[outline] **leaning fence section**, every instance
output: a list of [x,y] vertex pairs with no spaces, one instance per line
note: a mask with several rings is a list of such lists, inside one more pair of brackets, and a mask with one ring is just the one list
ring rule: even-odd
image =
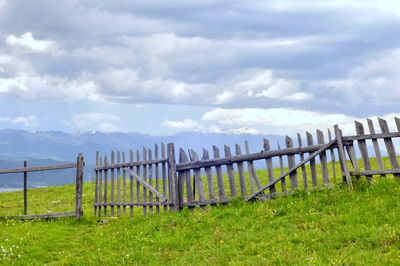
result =
[[169,206],[172,210],[174,206],[173,198],[176,193],[173,186],[175,170],[173,167],[175,164],[175,157],[173,144],[168,144],[167,149],[163,142],[161,145],[156,144],[153,149],[149,148],[145,148],[136,151],[136,157],[132,149],[129,152],[129,161],[124,152],[116,151],[111,151],[110,155],[102,157],[97,151],[96,156],[95,181],[95,192],[94,213],[99,216],[104,215],[118,216],[122,214],[127,214],[127,209],[129,209],[129,215],[133,216],[135,207],[143,207],[143,214],[155,212],[159,213],[161,209],[166,212]]
[[[96,184],[94,210],[96,215],[107,214],[109,208],[112,216],[119,215],[129,207],[131,217],[135,207],[143,207],[143,213],[158,213],[160,208],[175,210],[185,208],[193,209],[197,206],[204,208],[208,205],[224,204],[236,198],[241,198],[247,201],[259,199],[270,199],[281,193],[289,193],[297,189],[327,188],[339,183],[347,185],[351,189],[354,180],[364,175],[370,183],[373,176],[385,177],[392,174],[395,178],[400,178],[400,169],[395,149],[395,139],[400,137],[400,119],[395,117],[396,132],[391,132],[386,120],[378,118],[379,130],[375,128],[371,119],[366,120],[370,134],[366,134],[363,123],[355,121],[355,135],[345,136],[337,125],[325,132],[317,129],[314,135],[308,132],[304,135],[298,134],[295,140],[287,135],[282,147],[278,142],[277,149],[271,149],[271,144],[268,139],[263,139],[261,152],[251,153],[247,140],[242,147],[237,143],[233,148],[225,145],[222,150],[214,145],[211,150],[203,149],[200,155],[195,151],[179,149],[176,163],[174,145],[170,142],[166,153],[165,145],[161,144],[161,155],[157,144],[153,149],[143,148],[142,152],[136,151],[136,161],[131,150],[128,162],[118,150],[116,162],[114,152],[110,152],[110,162],[107,156],[101,157],[97,152]],[[370,157],[372,148],[376,157]],[[260,170],[260,162],[264,165]]]
[[46,217],[76,216],[79,220],[82,215],[82,190],[83,168],[83,158],[80,154],[77,159],[77,163],[28,167],[28,162],[24,161],[24,167],[15,169],[6,169],[0,170],[0,217],[6,217],[35,218]]

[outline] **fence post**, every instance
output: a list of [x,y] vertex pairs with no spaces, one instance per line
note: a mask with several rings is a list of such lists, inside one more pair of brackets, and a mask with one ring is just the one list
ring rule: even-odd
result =
[[171,203],[170,208],[171,211],[177,211],[179,208],[178,183],[177,180],[176,163],[175,152],[174,144],[170,142],[167,146],[168,162],[168,166],[169,188],[169,199]]
[[75,215],[77,220],[80,220],[83,214],[82,205],[82,196],[83,176],[83,170],[84,164],[83,157],[81,153],[80,152],[77,158],[77,163],[76,182],[76,198],[75,211]]
[[[24,172],[24,215],[27,215],[27,172]],[[27,161],[24,161],[24,168],[28,167],[27,166]]]

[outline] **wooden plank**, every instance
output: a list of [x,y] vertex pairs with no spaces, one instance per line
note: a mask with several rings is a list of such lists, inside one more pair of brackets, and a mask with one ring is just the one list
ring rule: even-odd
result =
[[[394,146],[391,138],[384,138],[384,141],[389,158],[390,164],[391,162],[392,169],[399,169],[399,165],[398,163],[396,154]],[[378,120],[382,133],[389,133],[389,129],[386,120],[379,118],[378,119]],[[396,178],[400,178],[400,176],[399,174],[395,174],[394,177]]]
[[[103,196],[104,203],[108,203],[108,174],[108,170],[104,170],[104,198]],[[106,155],[104,157],[104,165],[108,165],[108,159]],[[107,208],[105,205],[104,210],[104,215],[107,216]]]
[[[359,149],[361,154],[364,167],[365,170],[371,170],[371,167],[368,152],[366,142],[365,140],[359,140],[358,143]],[[365,134],[363,124],[357,121],[355,121],[355,127],[357,135],[363,135]],[[372,177],[371,175],[366,176],[366,177],[369,183],[371,181]]]
[[[159,193],[159,177],[160,179],[159,172],[159,164],[155,164],[155,175],[156,189]],[[155,159],[158,159],[159,157],[159,152],[158,145],[159,144],[155,143]],[[156,213],[159,214],[159,206],[157,206],[156,209]],[[160,201],[158,200],[160,199],[156,197],[156,202]]]
[[[147,183],[147,165],[143,165],[143,181]],[[143,203],[147,203],[147,189],[144,185],[143,188]],[[143,147],[143,152],[142,150],[143,156],[143,162],[146,162],[147,160],[147,151],[145,147]],[[143,214],[146,215],[147,211],[147,209],[145,205],[143,207]],[[142,182],[141,184],[143,185]]]
[[[297,171],[295,171],[290,174],[291,191],[298,188],[298,180]],[[289,155],[288,157],[287,155],[288,162],[288,166],[289,168],[293,168],[295,164],[295,160],[294,155]],[[288,148],[292,148],[293,146],[293,141],[290,137],[286,136],[285,141],[286,147]]]
[[[109,170],[111,171],[111,197],[110,202],[113,203],[114,203],[114,169]],[[114,164],[114,151],[111,151],[111,164]],[[111,206],[111,217],[115,216],[114,215],[114,206]]]
[[[378,166],[380,170],[384,170],[384,167],[382,158],[378,142],[376,138],[373,138],[372,141],[375,153],[376,158],[377,160]],[[375,134],[375,129],[373,123],[374,122],[370,119],[367,119],[368,126],[370,134]],[[381,175],[381,178],[385,178],[385,175]]]
[[[134,182],[133,177],[130,176],[130,203],[133,204],[133,188]],[[130,149],[130,162],[133,163],[134,159],[134,157],[132,149]],[[130,216],[133,217],[133,206],[130,206]],[[132,167],[131,165],[130,170],[133,171],[133,166]]]
[[[120,203],[121,203],[121,172],[120,168],[117,168],[117,202]],[[121,158],[121,154],[119,150],[117,150],[117,163],[120,164]],[[117,216],[120,216],[121,214],[121,210],[120,205],[117,205]]]
[[[186,170],[182,173],[185,181],[186,187],[186,192],[187,202],[191,202],[194,201],[195,196],[193,194],[193,185],[191,181],[191,177],[190,170]],[[189,159],[185,152],[184,153],[183,149],[180,149],[180,153],[182,156],[182,162],[186,162],[190,160]],[[190,210],[192,210],[191,208]]]
[[71,217],[76,216],[76,213],[74,212],[64,212],[62,213],[54,213],[35,215],[26,215],[10,216],[6,216],[0,217],[0,219],[7,219],[5,220],[12,219],[31,220],[38,219],[51,219],[65,217]]
[[[231,197],[235,197],[237,196],[235,180],[235,173],[234,169],[233,164],[227,164],[226,167],[228,175],[230,189],[230,193]],[[224,153],[225,157],[232,157],[231,151],[229,146],[225,145],[224,146]]]
[[[151,164],[150,163],[148,167],[149,169],[149,183],[153,188],[153,165]],[[153,195],[152,190],[149,190],[149,203],[151,204],[153,201]],[[149,160],[152,160],[152,151],[149,147],[148,152]],[[149,211],[150,212],[148,213],[153,214],[153,208],[150,204]]]
[[173,211],[177,211],[179,208],[178,187],[178,182],[176,174],[177,170],[176,168],[175,155],[175,151],[174,144],[172,143],[168,143],[167,147],[168,161],[168,178],[170,197],[170,203],[171,201],[170,210]]
[[145,163],[144,161],[136,162],[130,163],[132,162],[127,162],[123,164],[116,164],[112,165],[110,164],[107,166],[105,166],[94,168],[94,170],[101,170],[117,168],[134,167],[140,165],[140,166],[145,165],[161,163],[165,162],[165,164],[168,160],[167,158],[165,159],[151,160],[153,161],[147,160]]
[[[284,174],[284,170],[283,157],[281,156],[279,156],[280,170],[282,176]],[[284,178],[286,177],[282,178],[281,183],[281,187],[283,192],[286,192],[286,178]],[[278,144],[278,150],[281,150],[279,143]],[[272,183],[271,181],[270,183]]]
[[366,170],[358,172],[350,172],[351,175],[356,176],[360,175],[364,176],[371,175],[378,175],[395,174],[400,174],[400,169],[382,169],[384,170],[378,169],[380,170]]
[[62,169],[75,168],[77,167],[76,163],[72,163],[68,164],[64,164],[45,166],[29,167],[25,168],[5,169],[0,170],[0,174],[15,173],[33,172],[42,171],[53,170]]
[[399,138],[400,136],[400,132],[394,132],[392,133],[388,132],[388,133],[370,134],[365,135],[361,136],[356,135],[354,136],[345,136],[341,139],[343,139],[343,142],[351,142],[357,140],[377,139],[386,138]]
[[[323,180],[323,184],[328,185],[330,182],[329,177],[329,173],[327,163],[327,159],[326,152],[321,152],[320,156],[320,161],[321,169]],[[316,130],[318,144],[325,144],[323,132],[320,130]]]
[[341,131],[337,125],[334,126],[335,137],[337,142],[338,150],[339,161],[341,166],[343,178],[346,183],[348,184],[348,187],[351,191],[352,187],[352,183],[350,175],[344,150],[342,139],[342,135]]
[[395,122],[398,132],[400,132],[400,118],[396,117],[394,117]]
[[[209,194],[209,196],[211,200],[215,200],[215,193],[213,179],[212,175],[212,171],[210,167],[206,167],[205,170],[206,175],[207,179]],[[209,158],[209,154],[207,150],[205,149],[203,149],[203,153],[202,160],[208,160]]]
[[[269,159],[266,159],[266,163],[268,175],[268,178],[269,182],[273,182],[274,178],[273,169],[272,159],[271,158],[267,158]],[[263,146],[265,151],[269,151],[270,149],[269,141],[265,138],[263,140]],[[276,193],[276,189],[275,186],[271,186],[270,188],[270,192],[271,194],[275,194]]]
[[[186,176],[185,171],[189,171],[187,170],[183,171],[179,171],[178,174],[178,182],[179,206],[181,206],[182,205],[184,201],[184,197],[185,193],[184,194],[185,189],[184,188]],[[185,155],[183,149],[180,149],[179,154],[179,163],[183,163]]]
[[[141,207],[146,206],[151,206],[149,205],[151,204],[147,202],[146,204],[142,202],[138,202],[140,203],[132,203],[134,204],[128,203],[122,203],[119,205],[124,206],[134,206],[132,207],[139,206]],[[153,202],[151,205],[152,206],[163,206],[172,204],[168,201],[164,201],[166,202]],[[97,204],[97,206],[111,206],[111,203],[103,204],[102,202],[101,204]],[[117,206],[118,204],[119,203],[114,203],[114,206]]]
[[336,141],[335,139],[327,144],[323,145],[320,149],[316,151],[307,158],[302,161],[298,164],[291,168],[280,176],[274,180],[274,181],[263,187],[250,196],[245,199],[245,201],[247,201],[254,200],[258,195],[262,193],[267,189],[278,182],[279,182],[286,176],[291,174],[296,171],[300,167],[309,161],[317,156],[322,152],[325,151],[331,147]]
[[[178,171],[188,170],[196,168],[214,167],[228,164],[232,164],[240,162],[252,161],[264,159],[271,158],[278,156],[296,155],[302,153],[312,153],[324,146],[322,145],[311,145],[313,146],[308,146],[300,148],[296,148],[272,150],[268,152],[265,151],[237,156],[233,156],[229,158],[225,158],[213,159],[203,161],[193,162],[180,163],[176,165]],[[347,145],[352,143],[352,139],[347,141],[343,141],[344,144]],[[335,148],[336,144],[331,147]],[[396,133],[398,134],[400,138],[400,133]],[[394,133],[390,134],[390,135],[394,134]]]
[[[136,180],[136,199],[137,203],[140,203],[141,201],[140,182]],[[141,174],[141,167],[142,166],[138,165],[136,167],[136,172],[137,176],[140,176]],[[136,161],[139,162],[140,162],[140,151],[141,150],[137,149],[136,154]]]
[[[166,197],[167,197],[167,180],[166,167],[166,163],[164,162],[162,163],[161,164],[162,177],[163,185],[163,196]],[[161,146],[161,153],[162,159],[166,159],[166,156],[165,145],[162,141]],[[167,207],[168,206],[164,205],[164,212],[167,212]]]
[[[315,159],[311,159],[310,162],[311,175],[312,181],[313,186],[316,187],[318,186],[317,172]],[[313,136],[308,132],[306,132],[307,140],[307,145],[309,146],[313,146]],[[308,154],[311,155],[311,153]]]
[[345,146],[351,162],[355,172],[359,172],[358,161],[356,157],[353,141],[352,142]]
[[[100,170],[99,173],[99,195],[98,202],[102,202],[102,173],[104,171]],[[99,166],[102,166],[102,156],[99,156]],[[98,215],[100,218],[101,214],[101,206],[99,206],[98,211]]]
[[[257,189],[259,189],[261,188],[261,184],[258,177],[254,166],[253,161],[248,161],[249,165],[250,165],[249,172],[251,171],[252,175],[253,178],[257,187]],[[248,142],[246,139],[245,144],[246,154],[250,154]]]
[[[330,151],[331,158],[332,170],[334,181],[335,185],[337,183],[336,176],[336,162],[334,150],[335,149],[331,148]],[[330,130],[329,128],[327,129],[328,133],[328,137],[329,141],[332,141],[332,135]]]
[[[126,168],[123,168],[123,203],[126,203],[126,171],[124,169]],[[125,163],[125,152],[122,152],[122,163]],[[126,215],[126,207],[124,204],[123,209],[123,214]]]
[[[306,190],[308,188],[307,179],[307,175],[305,165],[304,165],[301,167],[302,171],[303,182],[303,186]],[[297,137],[299,149],[300,148],[302,147],[302,142],[301,137],[299,133],[297,133]],[[304,159],[304,154],[302,153],[300,153],[300,161],[303,161]]]
[[[226,197],[224,185],[223,179],[222,170],[220,166],[216,166],[217,183],[218,189],[219,198],[221,199],[225,199]],[[214,159],[218,159],[220,158],[220,154],[219,149],[215,146],[213,146],[213,151]]]
[[[247,195],[247,189],[245,179],[244,171],[244,167],[242,162],[238,162],[237,164],[239,179],[239,183],[241,191],[241,195],[244,197],[248,196]],[[237,144],[235,144],[235,152],[236,156],[240,156],[241,154],[241,149],[239,145]]]
[[[198,199],[200,202],[205,200],[205,196],[204,187],[203,181],[201,177],[201,172],[199,168],[195,169],[194,170],[194,178],[198,193]],[[198,155],[194,150],[190,150],[189,153],[189,154],[191,161],[198,161],[199,159]],[[201,206],[204,210],[203,206],[202,205]]]
[[[166,202],[168,200],[164,196],[157,191],[148,183],[134,172],[132,171],[128,168],[124,168],[124,170],[136,180],[149,190],[149,192],[150,192],[160,199],[162,202]],[[148,206],[152,206],[154,202],[150,201]]]
[[[99,178],[99,174],[98,172],[100,171],[95,171],[95,201],[93,202],[98,203],[98,192],[99,186],[98,188]],[[96,168],[99,164],[99,151],[96,151]],[[94,206],[94,216],[97,216],[97,206]]]

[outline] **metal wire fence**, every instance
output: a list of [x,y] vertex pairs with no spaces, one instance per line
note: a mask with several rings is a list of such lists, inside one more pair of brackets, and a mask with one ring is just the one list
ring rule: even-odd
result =
[[29,171],[22,171],[30,168],[15,169],[15,172],[6,172],[11,170],[0,170],[0,216],[36,215],[41,214],[49,214],[71,212],[75,211],[76,176],[77,172],[76,164],[65,165],[54,166],[38,167],[31,167]]

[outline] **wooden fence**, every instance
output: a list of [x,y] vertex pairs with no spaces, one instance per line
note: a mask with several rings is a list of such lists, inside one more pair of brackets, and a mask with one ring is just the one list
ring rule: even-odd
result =
[[[54,218],[70,216],[75,216],[77,220],[80,220],[83,214],[82,205],[82,197],[83,175],[84,160],[82,155],[80,153],[77,157],[77,163],[43,166],[27,167],[27,163],[28,162],[24,161],[24,168],[8,169],[4,169],[0,170],[0,178],[2,174],[6,174],[23,173],[23,189],[24,211],[24,215],[1,217],[4,218],[19,218],[24,219],[47,218]],[[29,203],[28,182],[29,174],[27,173],[46,171],[52,171],[62,169],[71,169],[76,167],[76,180],[75,203],[75,212],[50,213],[38,214],[27,215]]]
[[[157,145],[155,145],[153,158],[151,149],[143,148],[142,155],[137,150],[135,162],[132,149],[127,163],[123,152],[121,162],[119,150],[116,163],[114,157],[114,152],[111,152],[111,163],[105,155],[103,160],[97,151],[95,201],[93,205],[95,214],[100,216],[102,207],[106,216],[108,207],[110,207],[110,216],[121,215],[120,207],[125,214],[127,206],[132,217],[134,207],[141,206],[144,214],[153,212],[153,207],[158,214],[160,207],[167,211],[167,205],[173,211],[186,207],[190,209],[200,206],[223,204],[235,198],[240,197],[247,201],[274,197],[277,193],[285,193],[300,188],[324,187],[336,184],[339,178],[352,189],[351,176],[365,176],[370,181],[373,175],[385,176],[392,173],[396,179],[400,177],[400,170],[392,138],[400,138],[400,118],[394,118],[398,132],[390,132],[387,122],[382,119],[378,119],[381,133],[376,133],[372,120],[367,120],[369,134],[366,134],[362,123],[355,121],[356,135],[344,136],[338,126],[334,127],[334,136],[328,128],[327,138],[321,130],[316,130],[316,144],[311,133],[307,132],[305,138],[306,142],[303,146],[301,135],[297,133],[297,147],[294,147],[293,139],[287,136],[284,149],[271,150],[269,141],[264,139],[262,152],[250,153],[247,141],[243,152],[239,145],[235,145],[234,156],[230,147],[225,146],[223,157],[218,147],[213,146],[213,158],[210,158],[210,152],[204,149],[201,157],[193,150],[189,150],[188,155],[183,149],[179,149],[179,162],[176,163],[174,143],[170,143],[165,152],[165,145],[161,143],[161,157]],[[368,141],[371,141],[379,169],[372,169],[367,147]],[[260,160],[265,161],[267,176],[259,177],[253,163]],[[379,144],[383,140],[390,163],[390,169],[385,169]],[[274,173],[273,162],[279,161],[280,172],[278,176]],[[363,169],[358,166],[356,148],[357,146],[363,163]],[[339,160],[340,172],[336,171],[336,161]],[[317,168],[316,159],[318,158],[321,166]],[[228,174],[226,179],[223,175],[223,169]],[[113,208],[117,207],[117,214]],[[328,167],[332,167],[330,173]],[[133,188],[136,181],[136,189]]]

